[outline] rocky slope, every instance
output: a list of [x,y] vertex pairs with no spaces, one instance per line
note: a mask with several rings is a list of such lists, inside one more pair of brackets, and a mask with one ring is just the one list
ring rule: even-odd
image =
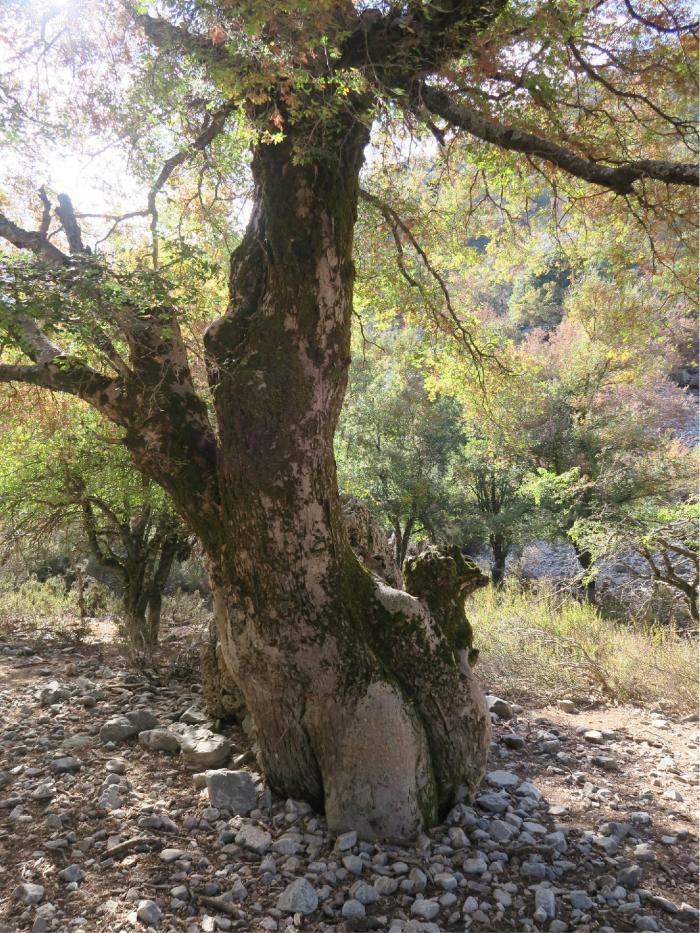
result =
[[352,833],[330,837],[321,818],[300,801],[274,800],[255,771],[247,737],[239,728],[216,732],[204,713],[197,685],[136,675],[101,645],[77,647],[49,641],[38,644],[0,642],[0,931],[165,931],[262,930],[352,931],[554,931],[696,930],[698,926],[696,804],[697,722],[672,722],[659,711],[601,707],[580,710],[564,699],[553,709],[525,710],[492,700],[495,727],[491,769],[476,802],[456,805],[442,824],[409,846],[363,843]]

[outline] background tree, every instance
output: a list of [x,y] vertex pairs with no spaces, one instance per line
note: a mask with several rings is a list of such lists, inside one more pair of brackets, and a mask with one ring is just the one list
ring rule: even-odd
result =
[[370,347],[351,367],[347,398],[336,436],[336,455],[341,490],[365,500],[390,529],[397,565],[403,568],[412,538],[421,537],[433,543],[448,540],[453,525],[456,502],[449,474],[451,461],[458,452],[463,438],[459,407],[455,400],[445,397],[433,397],[428,393],[420,363],[412,354],[420,354],[420,334],[383,334],[383,350]]
[[[105,0],[85,14],[51,18],[49,33],[6,7],[4,24],[21,52],[2,73],[3,94],[13,101],[5,144],[29,153],[39,127],[57,143],[81,136],[92,152],[105,132],[127,149],[148,192],[125,213],[146,217],[151,243],[138,257],[88,250],[69,198],[58,198],[59,235],[51,230],[56,202],[46,194],[40,216],[30,220],[31,209],[0,219],[0,235],[15,248],[3,266],[2,324],[9,346],[0,379],[76,394],[121,428],[137,469],[164,488],[208,554],[224,655],[256,724],[261,763],[274,790],[324,807],[331,829],[356,829],[363,835],[410,836],[445,812],[461,785],[473,790],[482,777],[489,745],[489,721],[478,686],[450,633],[427,609],[430,601],[380,587],[353,557],[343,526],[332,445],[347,382],[354,279],[353,238],[364,153],[374,121],[396,129],[397,142],[407,124],[446,143],[463,132],[455,153],[480,159],[484,172],[543,173],[557,189],[557,203],[596,191],[608,211],[628,208],[677,243],[693,210],[684,188],[696,184],[692,24],[681,1],[651,21],[616,0],[592,7],[555,1],[542,9],[506,0],[385,3],[377,10],[339,0],[252,3],[232,6],[174,2],[167,7],[169,18]],[[230,166],[244,149],[252,153],[253,195],[247,230],[231,254],[228,304],[203,335],[209,394],[200,392],[202,370],[178,310],[180,295],[164,240],[178,241],[177,226],[158,210],[182,166],[204,167],[212,151]],[[420,283],[436,324],[459,341],[480,375],[493,354],[478,345],[434,266]],[[390,207],[369,198],[399,247],[409,237]],[[216,172],[205,169],[201,190],[217,190]],[[33,93],[52,66],[46,93]],[[79,85],[59,77],[79,73]]]
[[78,529],[92,557],[121,581],[123,622],[126,637],[137,649],[151,648],[157,645],[163,592],[175,560],[187,558],[190,548],[189,535],[161,489],[134,470],[118,435],[94,413],[63,407],[58,418],[38,419],[3,430],[0,445],[4,465],[0,469],[0,515],[3,520],[5,538],[17,546],[28,539],[41,540],[61,529]]
[[507,558],[514,544],[532,534],[533,498],[523,493],[528,473],[527,463],[521,459],[511,460],[495,451],[490,443],[481,438],[470,438],[454,462],[451,478],[463,495],[460,505],[460,523],[465,540],[478,540],[486,542],[491,549],[493,559],[491,578],[494,585],[500,586],[504,579]]
[[596,560],[614,561],[634,577],[651,583],[682,602],[693,621],[698,623],[698,587],[700,580],[698,545],[697,452],[693,456],[684,444],[677,442],[660,456],[657,451],[632,461],[627,455],[619,458],[616,471],[611,470],[607,479],[609,487],[607,495],[592,515],[576,520],[571,530],[571,537],[580,547],[588,550]]

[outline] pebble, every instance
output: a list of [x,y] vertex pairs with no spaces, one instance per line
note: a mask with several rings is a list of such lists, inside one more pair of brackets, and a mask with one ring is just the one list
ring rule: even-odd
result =
[[500,788],[505,788],[514,787],[521,783],[520,778],[516,775],[510,772],[503,770],[498,770],[496,771],[488,772],[486,776],[487,783]]
[[141,900],[136,911],[136,916],[139,921],[148,927],[160,927],[161,911],[156,903],[152,900]]
[[277,909],[287,913],[300,913],[306,915],[314,912],[318,906],[318,895],[313,886],[304,878],[298,878],[288,885],[277,900]]
[[85,873],[78,864],[71,864],[64,869],[59,871],[58,875],[61,880],[68,883],[77,883],[81,881],[85,878]]
[[541,922],[547,919],[554,919],[556,912],[556,903],[554,891],[550,886],[538,886],[535,892],[535,912],[534,917],[536,921]]
[[357,844],[358,838],[356,831],[349,831],[338,836],[335,843],[335,850],[342,852],[347,851],[353,848]]
[[438,915],[440,911],[440,905],[435,899],[425,899],[418,897],[413,903],[411,907],[411,913],[422,920],[429,921]]
[[352,920],[364,918],[366,914],[365,906],[359,900],[351,898],[343,903],[341,913],[344,918]]
[[252,824],[244,824],[235,837],[236,844],[252,850],[262,855],[268,851],[272,844],[272,836],[266,831],[259,827]]

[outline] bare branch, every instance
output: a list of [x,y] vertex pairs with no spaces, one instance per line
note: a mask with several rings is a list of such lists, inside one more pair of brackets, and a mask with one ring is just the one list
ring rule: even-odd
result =
[[608,189],[622,195],[632,193],[634,183],[641,179],[648,178],[671,184],[697,187],[699,183],[698,166],[694,164],[654,160],[641,160],[625,162],[618,165],[607,165],[593,159],[583,157],[548,139],[514,127],[505,127],[486,117],[463,102],[456,101],[451,94],[441,89],[423,82],[420,86],[419,100],[429,111],[445,120],[453,127],[464,130],[477,138],[506,150],[524,153],[549,162],[573,176]]

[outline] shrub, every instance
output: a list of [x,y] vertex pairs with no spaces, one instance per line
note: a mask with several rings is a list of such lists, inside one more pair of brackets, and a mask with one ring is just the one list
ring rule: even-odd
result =
[[476,593],[467,607],[480,657],[476,671],[486,688],[514,700],[548,703],[563,695],[586,696],[593,690],[615,701],[648,705],[664,701],[681,712],[698,709],[697,643],[668,625],[652,624],[642,628],[625,625],[603,616],[595,607],[548,587],[528,590],[511,585],[502,591],[489,587]]

